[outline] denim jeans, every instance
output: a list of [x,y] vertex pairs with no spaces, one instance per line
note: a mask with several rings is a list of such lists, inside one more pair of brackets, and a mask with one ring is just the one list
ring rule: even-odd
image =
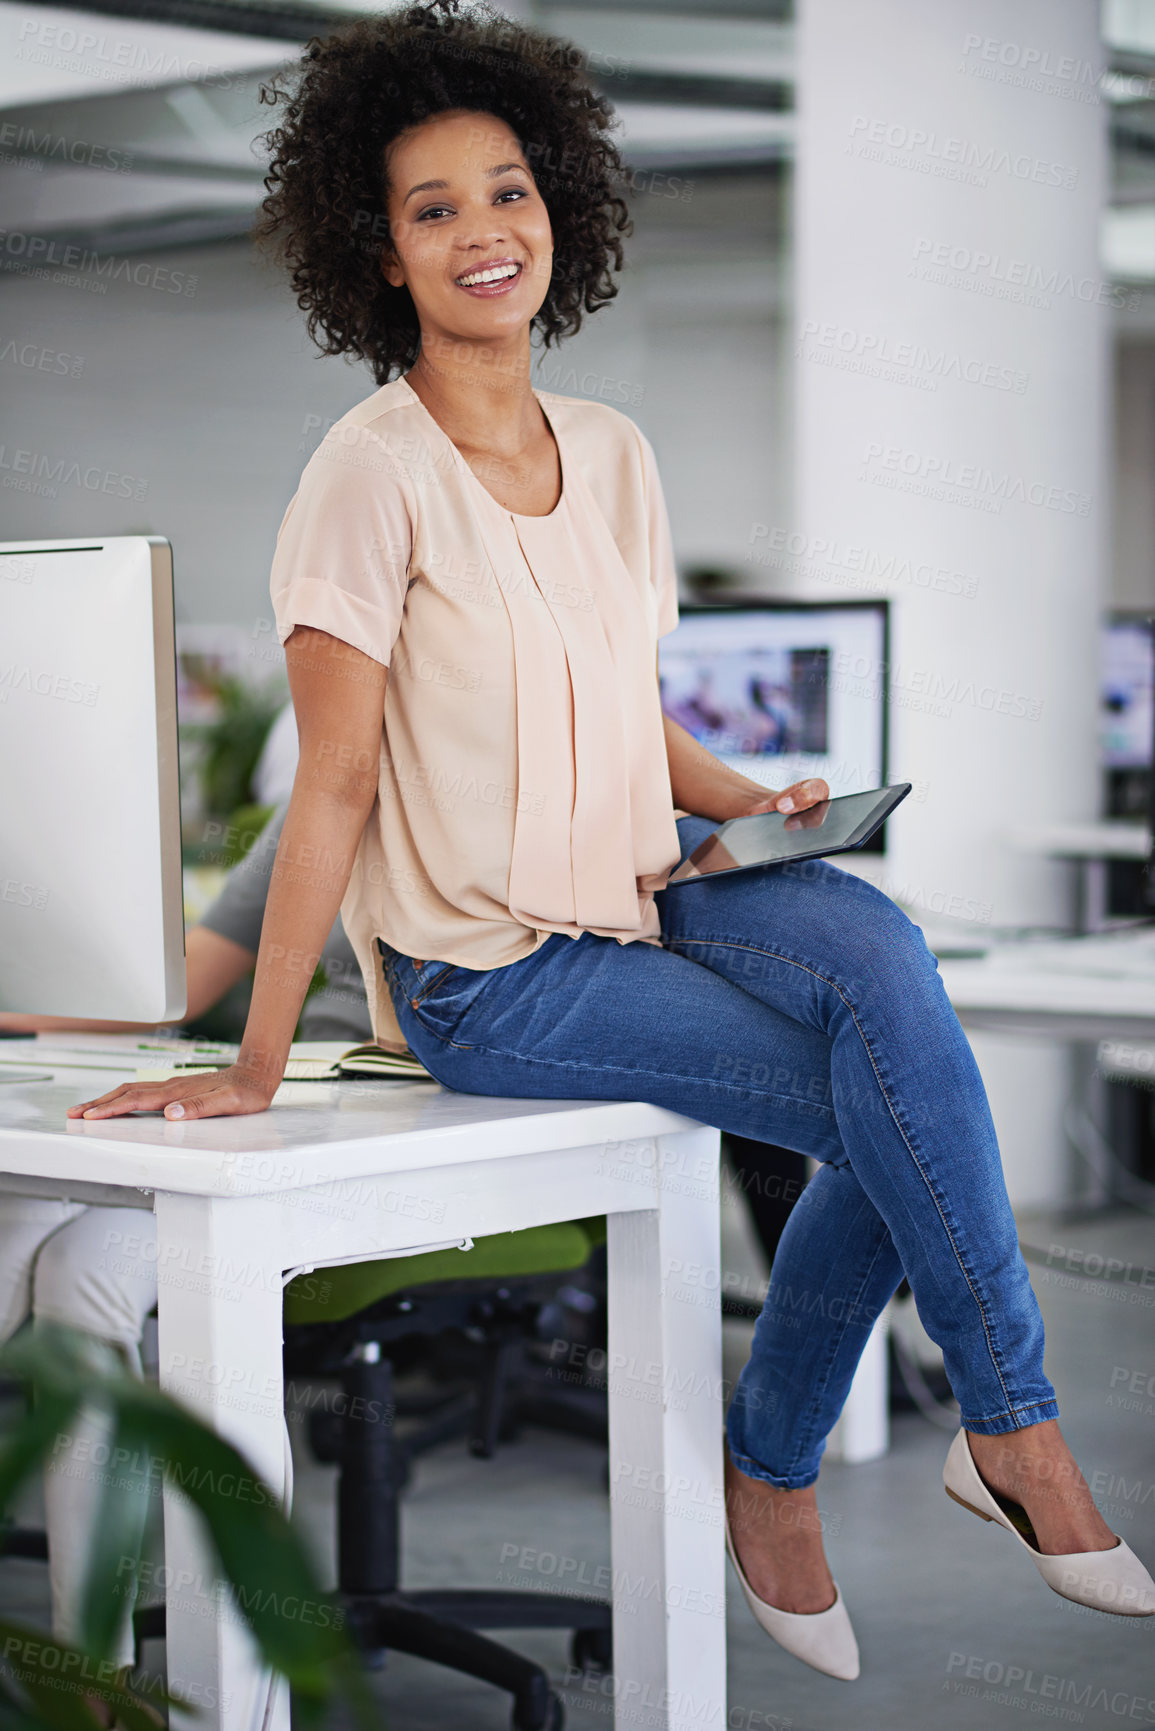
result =
[[[939,1344],[965,1428],[994,1435],[1057,1417],[1054,1389],[1043,1372],[1043,1322],[1021,1253],[982,1079],[920,930],[880,890],[825,861],[807,861],[693,883],[657,893],[662,945],[554,933],[532,954],[496,970],[475,970],[434,960],[412,961],[378,940],[386,978],[405,1038],[436,1079],[453,1090],[498,1096],[643,1100],[726,1131],[798,1150],[822,1163],[793,1208],[776,1253],[765,1303],[726,1417],[730,1452],[742,1471],[787,1489],[810,1485],[873,1324],[905,1274],[927,1332]],[[706,818],[678,820],[683,859],[715,825]]]

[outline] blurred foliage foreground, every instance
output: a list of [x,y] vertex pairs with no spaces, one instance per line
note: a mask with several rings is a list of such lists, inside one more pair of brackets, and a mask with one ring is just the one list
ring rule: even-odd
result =
[[[131,1375],[113,1347],[60,1325],[40,1323],[19,1333],[0,1353],[0,1370],[25,1384],[31,1396],[24,1413],[0,1440],[0,1511],[9,1510],[20,1487],[67,1445],[78,1417],[95,1409],[109,1415],[109,1463],[93,1531],[76,1646],[48,1640],[41,1631],[0,1620],[0,1731],[103,1731],[111,1717],[125,1731],[157,1731],[156,1693],[147,1701],[128,1687],[111,1659],[126,1605],[136,1599],[142,1498],[174,1484],[197,1510],[216,1556],[223,1587],[250,1628],[266,1664],[286,1677],[293,1692],[294,1725],[319,1725],[338,1696],[351,1706],[359,1724],[380,1726],[379,1713],[371,1708],[339,1605],[318,1586],[312,1566],[276,1495],[233,1447],[165,1393]],[[175,1692],[158,1698],[195,1717],[198,1707]]]

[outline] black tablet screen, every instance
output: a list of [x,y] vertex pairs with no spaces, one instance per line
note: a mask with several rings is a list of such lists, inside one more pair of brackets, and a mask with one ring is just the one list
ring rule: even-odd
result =
[[729,820],[707,838],[667,880],[671,883],[738,869],[824,855],[857,846],[868,838],[909,789],[909,783],[893,787],[836,797],[800,814],[765,813]]

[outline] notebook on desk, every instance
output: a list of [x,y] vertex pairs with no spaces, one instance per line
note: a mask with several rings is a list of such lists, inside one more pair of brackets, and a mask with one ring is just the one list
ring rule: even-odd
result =
[[411,1080],[436,1080],[412,1052],[395,1053],[370,1041],[347,1049],[339,1042],[295,1042],[291,1047],[285,1073],[285,1080],[326,1080],[346,1076],[400,1078]]

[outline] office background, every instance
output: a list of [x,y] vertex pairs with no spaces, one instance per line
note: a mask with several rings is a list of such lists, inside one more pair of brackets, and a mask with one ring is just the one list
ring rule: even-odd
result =
[[[733,0],[711,7],[648,3],[506,8],[572,37],[621,116],[635,230],[619,300],[536,367],[539,385],[610,402],[636,418],[658,453],[686,595],[697,572],[723,573],[737,590],[832,601],[882,594],[893,604],[890,774],[914,781],[922,810],[893,827],[883,883],[915,911],[982,929],[1059,924],[1069,916],[1072,872],[1033,844],[1045,826],[1101,816],[1096,635],[1107,610],[1155,605],[1155,100],[1155,22],[1146,0],[1022,0],[1013,33],[981,4],[939,5],[913,20],[898,0],[859,8],[818,0],[798,20],[780,0]],[[0,5],[3,90],[4,507],[7,536],[60,533],[163,531],[174,543],[177,617],[186,646],[216,648],[259,680],[281,671],[266,586],[277,525],[307,458],[329,424],[373,387],[366,371],[313,353],[285,282],[244,239],[261,193],[259,83],[312,33],[358,8],[175,3],[76,10]],[[1063,1184],[1057,1053],[978,1039],[1018,1198],[1042,1201]],[[941,494],[967,468],[984,471],[995,496]]]
[[[620,110],[635,230],[619,300],[536,366],[541,387],[607,401],[632,416],[655,444],[685,592],[833,602],[883,596],[893,613],[889,775],[916,784],[885,856],[860,863],[946,944],[981,947],[991,932],[1058,929],[1072,919],[1079,869],[1047,844],[1049,833],[1107,816],[1101,742],[1102,624],[1113,611],[1155,611],[1155,4],[1150,0],[933,0],[724,1],[508,5],[503,10],[571,37],[588,52],[590,74]],[[218,0],[114,1],[85,10],[0,4],[0,279],[4,537],[151,531],[173,541],[180,640],[283,692],[266,585],[277,526],[308,456],[333,421],[374,387],[366,370],[315,355],[286,284],[245,239],[262,191],[257,134],[274,121],[255,89],[306,40],[360,9]],[[974,1033],[1019,1209],[1055,1208],[1078,1194],[1087,1176],[1069,1136],[1070,1051],[1050,1039]],[[756,1281],[758,1256],[747,1226],[730,1211],[730,1255]],[[823,1698],[806,1722],[833,1726]]]

